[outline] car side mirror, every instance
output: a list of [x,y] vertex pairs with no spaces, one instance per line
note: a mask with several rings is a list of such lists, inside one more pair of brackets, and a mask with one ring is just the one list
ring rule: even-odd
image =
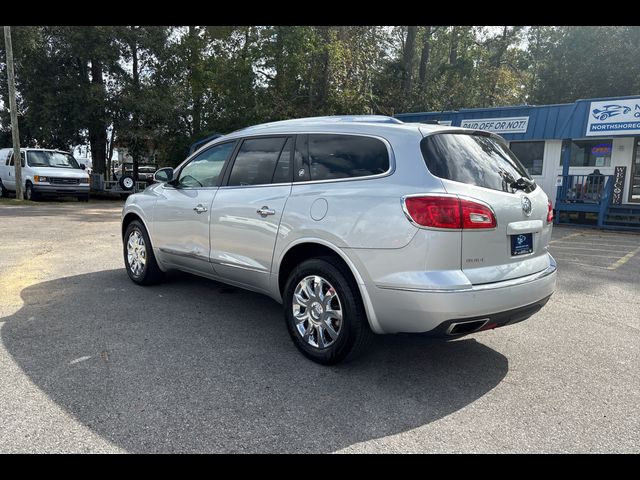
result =
[[80,165],[81,165],[82,170],[86,170],[86,165],[81,163]]
[[154,182],[165,183],[171,182],[173,180],[174,170],[170,167],[165,167],[167,168],[162,168],[158,170],[154,173],[153,178]]

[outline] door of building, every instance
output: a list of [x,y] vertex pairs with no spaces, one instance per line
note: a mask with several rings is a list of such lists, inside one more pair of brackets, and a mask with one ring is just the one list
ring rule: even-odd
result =
[[631,174],[629,186],[629,202],[633,202],[640,203],[640,138],[635,138],[634,143],[633,161],[631,167]]

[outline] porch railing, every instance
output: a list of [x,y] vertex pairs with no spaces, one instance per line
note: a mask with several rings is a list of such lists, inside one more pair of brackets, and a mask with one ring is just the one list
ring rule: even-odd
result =
[[562,177],[563,180],[557,200],[558,203],[590,203],[599,204],[605,194],[607,184],[613,176],[611,175],[597,175],[589,174],[587,175],[567,175]]
[[585,212],[598,213],[598,225],[602,226],[613,191],[613,175],[599,175],[589,174],[587,175],[568,175],[562,176],[562,186],[558,187],[555,206],[556,214],[556,222],[559,221],[561,211]]

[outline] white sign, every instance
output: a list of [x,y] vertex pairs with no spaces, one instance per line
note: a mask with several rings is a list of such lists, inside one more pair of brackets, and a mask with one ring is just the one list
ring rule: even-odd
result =
[[640,98],[633,99],[600,101],[598,102],[591,102],[588,113],[588,119],[586,132],[586,136],[604,136],[621,135],[640,134]]
[[560,176],[556,178],[556,181],[555,186],[557,187],[561,187],[563,184],[563,178],[564,177]]
[[474,129],[485,130],[497,133],[526,133],[528,125],[529,117],[525,115],[525,117],[490,118],[480,119],[470,119],[462,120],[460,127]]

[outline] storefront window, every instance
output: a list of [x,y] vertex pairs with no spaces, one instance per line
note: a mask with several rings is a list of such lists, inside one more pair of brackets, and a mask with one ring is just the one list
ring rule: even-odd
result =
[[[607,167],[611,165],[612,139],[599,139],[597,140],[579,140],[571,141],[570,148],[571,149],[570,164],[571,167]],[[562,156],[559,164],[562,166]],[[566,146],[566,141],[562,146]]]
[[543,169],[544,141],[537,141],[533,142],[512,142],[510,145],[510,149],[516,156],[528,171],[530,175],[542,175]]

